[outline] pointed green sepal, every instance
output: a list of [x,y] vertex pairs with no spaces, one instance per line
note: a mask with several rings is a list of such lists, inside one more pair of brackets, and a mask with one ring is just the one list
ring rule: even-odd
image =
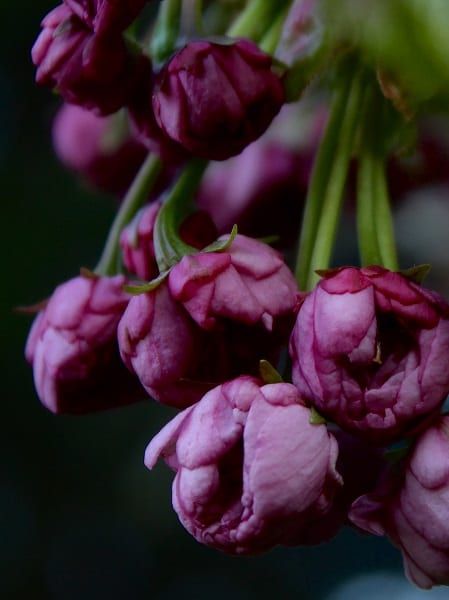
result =
[[87,279],[95,280],[99,278],[100,276],[88,268],[82,267],[80,269],[80,276]]
[[260,360],[259,365],[259,370],[260,376],[264,383],[267,384],[283,383],[283,379],[277,370],[271,364],[271,363],[266,360]]
[[310,424],[315,425],[322,425],[327,423],[327,420],[313,407],[312,407],[310,412],[310,416],[309,420]]
[[153,291],[157,289],[164,281],[168,276],[170,271],[168,270],[159,275],[158,277],[147,283],[140,285],[128,285],[123,287],[124,291],[132,295],[139,295]]
[[228,250],[234,241],[238,233],[238,229],[237,225],[234,225],[230,234],[226,239],[216,241],[204,248],[201,252],[207,253],[211,253],[224,252]]
[[418,284],[422,284],[431,269],[431,264],[421,264],[404,270],[400,270],[399,273],[408,279]]

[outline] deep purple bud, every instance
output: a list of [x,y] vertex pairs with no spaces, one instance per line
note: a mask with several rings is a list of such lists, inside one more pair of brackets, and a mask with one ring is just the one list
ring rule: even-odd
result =
[[130,369],[134,371],[149,394],[163,403],[184,407],[196,402],[210,389],[216,385],[244,373],[257,374],[260,359],[276,361],[281,347],[288,339],[297,306],[297,292],[294,278],[276,252],[261,243],[238,236],[228,252],[204,254],[186,257],[170,271],[168,285],[164,283],[153,292],[137,296],[132,299],[120,323],[118,331],[120,348],[123,359]]
[[297,545],[309,542],[310,532],[329,511],[336,491],[341,485],[341,478],[335,468],[338,451],[336,441],[323,425],[311,425],[309,412],[294,386],[287,384],[264,385],[249,377],[241,377],[213,389],[197,404],[177,416],[153,439],[146,451],[145,464],[151,469],[161,455],[176,472],[173,488],[173,505],[183,525],[199,542],[232,554],[257,554],[277,545]]
[[77,277],[57,287],[46,307],[35,320],[27,342],[26,357],[33,367],[36,390],[42,403],[54,413],[83,414],[131,403],[144,398],[145,394],[138,382],[127,370],[120,360],[117,341],[117,325],[130,298],[122,290],[125,280],[122,275],[111,278],[95,278]]
[[131,184],[147,155],[147,149],[135,139],[123,125],[125,115],[119,114],[109,117],[99,117],[89,111],[74,105],[65,104],[60,109],[53,123],[53,145],[58,157],[65,166],[81,175],[90,184],[105,191],[122,196]]
[[115,112],[125,105],[134,92],[136,85],[143,73],[149,69],[148,60],[142,56],[135,55],[130,51],[121,37],[111,38],[98,38],[63,4],[49,13],[42,23],[43,29],[32,50],[33,61],[37,68],[36,80],[38,84],[55,87],[67,102],[82,106],[99,114],[106,115]]
[[145,6],[147,0],[64,0],[64,2],[78,18],[98,35],[107,36],[116,35],[121,33],[131,25]]
[[293,380],[302,395],[314,404],[320,412],[348,431],[361,434],[376,443],[384,444],[394,440],[422,424],[423,420],[439,408],[449,391],[449,370],[446,363],[449,350],[449,306],[442,298],[414,283],[399,273],[394,273],[380,267],[368,267],[361,269],[349,267],[328,272],[308,296],[301,307],[291,341],[291,354],[293,361]]
[[393,467],[373,493],[360,497],[353,505],[350,515],[352,522],[365,531],[377,535],[386,535],[401,550],[406,573],[411,582],[424,589],[428,589],[435,585],[449,585],[449,417],[442,417],[418,438],[410,455],[405,464]]
[[222,160],[239,153],[251,142],[258,138],[266,129],[280,109],[284,101],[284,91],[280,80],[272,70],[272,58],[260,51],[254,43],[246,40],[222,44],[205,41],[192,41],[175,54],[157,77],[153,98],[154,114],[159,125],[165,133],[195,155],[210,159]]

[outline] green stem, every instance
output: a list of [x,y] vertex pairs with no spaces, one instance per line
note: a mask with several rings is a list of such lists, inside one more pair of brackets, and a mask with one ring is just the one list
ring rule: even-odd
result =
[[306,290],[309,268],[314,246],[330,170],[337,150],[342,120],[344,116],[350,83],[346,78],[340,88],[336,91],[330,113],[328,124],[314,163],[311,179],[306,200],[302,224],[296,269],[296,276],[300,290]]
[[381,260],[381,256],[379,248],[376,218],[376,198],[377,192],[375,183],[376,179],[376,159],[369,149],[365,149],[360,152],[357,179],[357,224],[359,251],[362,266],[380,264]]
[[154,235],[154,243],[156,259],[161,273],[169,269],[184,256],[198,251],[196,249],[184,243],[179,236],[179,227],[192,208],[192,200],[208,163],[201,159],[192,159],[185,168],[176,182],[158,215],[155,226]]
[[151,45],[151,55],[156,62],[163,62],[172,54],[175,49],[177,40],[179,35],[182,10],[182,0],[163,0],[160,4],[159,12],[152,38]]
[[398,271],[399,267],[392,214],[385,169],[385,160],[380,156],[375,164],[374,185],[376,199],[375,210],[375,217],[379,249],[380,247],[381,264],[392,271]]
[[281,10],[283,10],[286,0],[277,0],[276,2],[268,0],[250,0],[245,9],[241,12],[239,16],[229,29],[227,33],[230,37],[245,37],[255,41],[259,41],[265,33]]
[[260,41],[259,46],[262,50],[268,54],[274,55],[276,51],[278,45],[283,31],[285,20],[287,16],[291,6],[291,0],[285,7],[276,17],[274,22]]
[[120,235],[123,229],[132,219],[141,206],[147,201],[150,192],[158,177],[162,167],[160,159],[156,155],[149,154],[146,160],[143,164],[122,203],[111,228],[100,260],[95,270],[98,275],[109,276],[116,274],[118,269],[119,259],[119,245]]
[[336,237],[343,201],[345,185],[350,161],[353,152],[355,135],[359,118],[362,93],[362,77],[357,73],[352,83],[341,128],[336,154],[330,172],[314,247],[308,271],[307,288],[311,289],[317,281],[318,277],[315,272],[318,269],[328,269]]

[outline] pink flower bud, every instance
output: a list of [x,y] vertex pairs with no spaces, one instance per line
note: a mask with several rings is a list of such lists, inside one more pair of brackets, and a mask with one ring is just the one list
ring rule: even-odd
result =
[[53,125],[53,142],[56,153],[63,164],[81,175],[92,185],[105,191],[119,195],[124,194],[132,182],[147,154],[147,150],[131,135],[126,131],[119,135],[115,130],[122,125],[117,122],[122,119],[120,114],[109,117],[98,117],[93,113],[75,105],[64,104],[55,117]]
[[446,363],[449,350],[449,306],[442,298],[414,283],[401,274],[388,271],[380,267],[352,268],[334,270],[326,274],[302,305],[291,340],[291,354],[293,361],[293,380],[303,396],[315,404],[319,411],[346,430],[361,434],[374,442],[383,444],[395,439],[420,425],[424,419],[439,408],[449,391],[449,370]]
[[338,451],[337,444],[324,425],[310,425],[310,414],[294,386],[287,384],[262,385],[251,377],[241,377],[213,389],[197,404],[177,416],[153,439],[146,451],[145,464],[151,469],[161,455],[176,472],[173,488],[173,505],[183,525],[199,542],[233,554],[256,554],[277,545],[298,545],[308,541],[312,529],[330,510],[334,494],[342,482],[335,467]]
[[297,286],[292,274],[278,253],[265,244],[244,236],[238,235],[233,242],[229,250],[219,253],[205,253],[185,257],[171,271],[169,277],[170,291],[174,298],[183,304],[193,319],[204,329],[215,329],[221,319],[230,319],[249,325],[263,323],[267,330],[276,330],[284,317],[290,318],[294,313],[297,302]]
[[146,4],[147,0],[64,0],[64,2],[78,18],[82,20],[85,25],[100,35],[113,35],[120,34],[132,24]]
[[134,91],[136,84],[145,70],[150,69],[148,59],[132,54],[121,37],[103,38],[96,36],[64,5],[60,5],[46,16],[42,23],[43,29],[32,50],[32,59],[37,68],[36,80],[38,84],[56,88],[66,101],[104,115],[113,113],[126,104]]
[[267,246],[239,235],[228,252],[204,254],[186,257],[170,271],[169,281],[152,292],[133,297],[118,327],[120,351],[127,366],[134,371],[149,394],[162,403],[183,407],[197,401],[210,389],[220,383],[243,373],[257,374],[260,359],[276,361],[281,347],[288,338],[297,305],[297,292],[293,276],[277,254]]
[[130,370],[135,373],[148,393],[159,402],[176,407],[183,408],[197,401],[214,383],[214,370],[220,368],[213,356],[213,342],[207,339],[203,332],[196,328],[183,308],[171,298],[166,285],[163,284],[153,292],[139,295],[132,298],[119,324],[118,331],[118,338],[122,359]]
[[360,497],[353,505],[350,515],[352,522],[365,531],[378,535],[387,535],[393,543],[401,550],[407,577],[420,588],[428,589],[435,585],[449,585],[449,417],[443,417],[418,437],[410,456],[402,467],[392,468],[373,493]]
[[153,96],[154,114],[159,125],[165,133],[195,155],[210,159],[222,160],[239,153],[251,142],[258,138],[266,129],[284,102],[284,92],[280,79],[272,72],[272,58],[265,54],[252,42],[244,40],[220,44],[206,41],[192,41],[174,55],[158,76]]
[[54,413],[78,414],[92,412],[134,402],[144,397],[144,393],[137,380],[132,377],[121,362],[116,337],[117,325],[129,299],[122,289],[126,279],[122,275],[111,278],[92,279],[84,277],[77,277],[59,286],[54,292],[46,307],[36,318],[29,336],[26,348],[26,357],[33,367],[36,390],[42,403]]

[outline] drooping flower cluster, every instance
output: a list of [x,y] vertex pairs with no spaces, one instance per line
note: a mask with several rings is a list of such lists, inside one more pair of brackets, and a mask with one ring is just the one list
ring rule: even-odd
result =
[[[164,63],[150,56],[145,45],[124,31],[142,16],[146,1],[66,0],[43,20],[41,33],[32,51],[38,83],[53,87],[66,102],[54,121],[53,142],[60,161],[96,186],[124,197],[98,267],[60,285],[36,317],[26,348],[40,401],[54,413],[80,414],[114,407],[149,398],[182,411],[150,442],[144,459],[150,470],[161,457],[174,470],[173,505],[184,527],[200,542],[232,554],[256,554],[275,546],[316,545],[332,538],[345,524],[388,537],[402,551],[409,578],[423,588],[449,583],[449,534],[446,523],[449,512],[449,423],[440,410],[449,391],[449,303],[416,281],[419,270],[398,271],[392,246],[385,172],[384,143],[364,117],[389,112],[372,71],[369,94],[351,56],[330,80],[340,81],[353,68],[354,78],[340,86],[349,97],[338,97],[330,113],[316,109],[300,146],[290,143],[298,121],[292,112],[279,115],[284,125],[262,137],[299,80],[304,87],[330,56],[323,18],[316,0],[295,0],[288,14],[276,56],[290,65],[280,64],[239,31],[248,18],[238,22],[239,37],[186,38],[188,27],[161,8],[161,22],[148,24],[153,33],[180,31]],[[357,195],[362,266],[329,269],[328,248],[332,243],[351,160],[357,154]],[[302,291],[283,256],[257,237],[274,235],[276,246],[291,252],[307,195],[297,272]],[[263,48],[271,47],[284,15],[272,7],[273,23],[264,20],[265,38],[251,26],[248,32]],[[389,444],[403,444],[407,456],[399,462],[387,462]],[[291,366],[292,383],[285,382],[275,368]],[[324,113],[328,124],[317,153]],[[385,266],[367,262],[367,252]]]

